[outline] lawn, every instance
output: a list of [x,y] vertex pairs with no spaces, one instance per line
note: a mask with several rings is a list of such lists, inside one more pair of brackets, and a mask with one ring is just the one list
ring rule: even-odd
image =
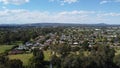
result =
[[44,51],[44,59],[45,61],[49,61],[50,59],[51,53],[50,52],[52,51],[48,50],[46,51]]
[[[29,54],[22,54],[12,55],[8,55],[9,59],[20,59],[23,63],[24,66],[28,65],[29,61],[29,59],[34,55],[31,53]],[[46,51],[44,51],[44,59],[45,61],[49,61],[50,59],[50,51],[48,50]]]
[[12,55],[8,55],[9,59],[19,59],[24,63],[22,64],[26,66],[27,64],[28,66],[29,59],[33,56],[31,52],[30,54],[22,54]]
[[17,41],[11,44],[15,45],[22,45],[23,44],[22,41]]
[[120,53],[120,49],[116,49],[115,51],[116,51],[115,55],[119,55]]
[[2,53],[6,51],[7,50],[11,49],[14,45],[0,45],[0,53]]

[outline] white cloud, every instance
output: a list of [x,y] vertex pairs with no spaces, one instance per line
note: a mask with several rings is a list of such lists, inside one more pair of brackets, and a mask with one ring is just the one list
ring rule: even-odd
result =
[[115,2],[114,3],[120,2],[120,0],[104,0],[99,3],[101,4],[111,3]]
[[0,0],[0,2],[2,2],[4,4],[11,4],[18,5],[22,4],[27,3],[30,1],[28,0]]
[[54,2],[56,0],[49,0],[50,2]]
[[37,23],[44,22],[59,23],[83,23],[81,24],[86,23],[95,23],[106,22],[104,23],[108,22],[111,23],[115,21],[116,21],[120,22],[120,19],[116,19],[119,18],[120,18],[120,13],[101,13],[93,11],[80,11],[76,10],[72,11],[66,11],[54,13],[55,12],[46,12],[34,11],[30,11],[22,9],[18,9],[12,10],[7,9],[5,10],[0,10],[0,24],[9,23],[19,23],[17,24],[21,23],[19,24],[26,23]]
[[65,15],[77,15],[90,14],[94,14],[96,12],[94,11],[79,11],[75,10],[73,11],[68,11],[60,12],[60,14]]
[[61,1],[64,3],[68,3],[69,4],[77,2],[79,0],[65,0]]
[[4,6],[1,7],[4,9],[6,9],[6,7]]
[[111,1],[101,1],[100,4],[104,4],[109,2]]
[[63,5],[66,3],[69,4],[78,2],[80,0],[48,0],[51,2],[60,2],[62,6]]
[[112,13],[102,13],[97,15],[103,17],[105,16],[116,17],[120,16],[120,13],[116,13],[110,12]]

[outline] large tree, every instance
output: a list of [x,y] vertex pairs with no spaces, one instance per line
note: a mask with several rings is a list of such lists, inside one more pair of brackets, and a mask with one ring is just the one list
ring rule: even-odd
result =
[[41,68],[39,67],[44,68],[44,54],[42,50],[36,49],[34,50],[33,51],[33,57],[31,59],[30,64],[30,68]]
[[7,64],[8,68],[23,68],[23,64],[22,66],[23,62],[22,61],[18,59],[13,59],[15,60],[11,60],[7,61]]
[[95,62],[97,64],[98,68],[113,68],[114,66],[113,59],[115,55],[115,50],[114,49],[109,47],[110,46],[100,45],[99,45],[96,51],[93,49],[95,51],[91,51],[91,56]]

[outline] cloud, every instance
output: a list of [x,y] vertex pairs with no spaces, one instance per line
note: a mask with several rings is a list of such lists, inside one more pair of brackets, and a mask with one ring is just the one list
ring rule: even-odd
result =
[[48,0],[51,2],[60,2],[62,6],[63,5],[66,4],[64,3],[70,4],[78,2],[80,0]]
[[65,0],[61,1],[64,3],[68,3],[69,4],[77,2],[79,0]]
[[101,1],[100,4],[104,4],[109,2],[111,1]]
[[116,17],[120,16],[120,13],[116,13],[110,12],[112,13],[106,13],[98,14],[98,16],[105,17],[105,16]]
[[73,11],[67,11],[61,12],[58,14],[65,15],[79,15],[90,14],[94,14],[96,12],[94,11],[79,11],[75,10]]
[[7,4],[11,4],[18,5],[22,4],[27,3],[30,1],[28,0],[0,0],[0,2],[1,2],[6,5]]
[[101,13],[94,11],[85,11],[79,10],[81,11],[76,10],[72,11],[66,11],[54,13],[55,12],[47,12],[35,11],[31,11],[23,9],[17,9],[9,10],[11,9],[7,9],[3,10],[0,10],[0,24],[16,23],[20,24],[29,23],[38,23],[42,22],[43,24],[43,22],[58,23],[82,23],[80,24],[89,23],[95,23],[106,22],[104,23],[108,22],[111,23],[115,21],[116,21],[120,22],[120,19],[116,19],[119,18],[120,18],[120,13]]
[[2,9],[8,9],[4,6],[2,6]]
[[111,3],[115,3],[120,2],[120,0],[104,0],[99,3],[101,4]]

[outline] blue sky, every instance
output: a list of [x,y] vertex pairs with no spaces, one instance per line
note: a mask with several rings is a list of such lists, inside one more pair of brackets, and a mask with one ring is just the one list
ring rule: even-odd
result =
[[47,23],[71,23],[88,24],[104,23],[111,24],[120,24],[120,0],[0,0],[0,24],[14,24],[12,23],[18,24],[35,23]]

